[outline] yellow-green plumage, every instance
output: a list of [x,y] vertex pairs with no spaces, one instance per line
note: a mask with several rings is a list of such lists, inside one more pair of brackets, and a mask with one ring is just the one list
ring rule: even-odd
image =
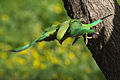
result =
[[66,21],[61,24],[59,29],[57,33],[57,40],[61,41],[59,40],[61,40],[68,29],[69,27],[70,20]]
[[55,39],[59,41],[59,42],[61,45],[63,41],[69,37],[73,38],[74,36],[75,38],[75,39],[72,44],[73,44],[79,39],[81,35],[90,34],[88,33],[92,33],[95,31],[89,28],[91,28],[91,27],[96,25],[102,21],[104,19],[110,16],[111,16],[111,14],[109,15],[104,17],[90,24],[82,24],[79,19],[72,19],[64,22],[57,26],[55,25],[53,25],[44,32],[43,31],[43,35],[39,38],[35,40],[29,44],[25,45],[26,46],[21,47],[11,50],[8,51],[15,52],[19,52],[26,49],[30,47],[38,42],[45,41],[51,41],[55,40]]

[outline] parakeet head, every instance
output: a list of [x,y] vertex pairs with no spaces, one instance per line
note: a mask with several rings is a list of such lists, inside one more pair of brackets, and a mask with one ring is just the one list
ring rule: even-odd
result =
[[73,19],[72,21],[71,19],[71,24],[69,24],[73,27],[81,27],[82,25],[82,24],[79,19]]

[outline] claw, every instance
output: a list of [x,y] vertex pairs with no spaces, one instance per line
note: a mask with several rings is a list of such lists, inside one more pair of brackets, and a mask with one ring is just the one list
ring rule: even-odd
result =
[[88,43],[88,39],[92,39],[94,37],[88,37],[86,33],[85,42],[86,46]]
[[94,37],[88,37],[87,35],[87,39],[92,39]]

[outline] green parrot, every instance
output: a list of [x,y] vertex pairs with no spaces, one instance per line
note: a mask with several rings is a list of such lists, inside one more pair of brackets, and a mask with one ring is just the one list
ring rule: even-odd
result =
[[71,19],[64,22],[57,26],[55,25],[53,25],[49,28],[43,32],[41,37],[35,40],[29,44],[25,45],[26,46],[21,47],[11,50],[8,51],[13,52],[19,52],[24,50],[30,47],[38,42],[45,41],[51,41],[55,40],[59,41],[59,42],[61,45],[63,41],[69,37],[74,38],[75,36],[75,39],[72,44],[73,45],[80,37],[81,36],[87,34],[93,33],[94,31],[93,29],[89,29],[92,27],[96,25],[102,21],[104,19],[112,15],[111,13],[110,15],[108,15],[90,24],[82,24],[80,20],[78,19]]

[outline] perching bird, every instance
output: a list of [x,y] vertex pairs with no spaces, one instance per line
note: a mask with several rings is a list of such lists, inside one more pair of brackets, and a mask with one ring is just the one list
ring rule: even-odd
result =
[[43,31],[43,35],[39,38],[35,40],[29,44],[25,45],[26,46],[21,47],[11,50],[8,51],[15,52],[19,52],[26,49],[35,44],[38,42],[45,41],[50,41],[55,40],[55,39],[59,41],[59,42],[61,45],[63,41],[69,37],[74,38],[75,36],[75,39],[72,44],[73,44],[79,39],[81,35],[90,34],[88,33],[93,33],[94,31],[93,29],[89,29],[92,27],[96,25],[102,21],[104,19],[112,15],[111,13],[110,15],[108,15],[90,24],[82,24],[80,20],[78,19],[71,19],[62,23],[59,25],[58,26],[54,25],[53,25],[44,32]]

